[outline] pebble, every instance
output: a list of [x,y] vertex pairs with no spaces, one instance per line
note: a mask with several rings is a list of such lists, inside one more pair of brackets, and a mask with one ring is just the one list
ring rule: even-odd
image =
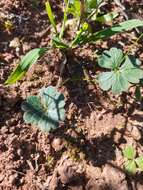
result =
[[55,138],[52,143],[52,147],[53,147],[55,151],[59,151],[63,149],[64,145],[63,140],[59,138]]
[[141,134],[139,130],[136,126],[133,126],[132,129],[131,133],[132,137],[136,140],[140,140],[141,138]]

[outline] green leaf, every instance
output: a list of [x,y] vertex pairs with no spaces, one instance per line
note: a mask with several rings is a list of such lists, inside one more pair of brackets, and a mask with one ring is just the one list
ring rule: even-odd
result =
[[112,48],[108,51],[104,51],[102,55],[99,57],[98,62],[99,66],[103,68],[109,69],[112,71],[110,72],[104,72],[100,74],[99,75],[98,80],[100,88],[107,91],[108,90],[111,88],[111,89],[114,94],[118,94],[124,91],[127,91],[129,87],[133,84],[136,84],[140,82],[140,78],[141,80],[143,77],[143,70],[139,68],[140,62],[140,61],[132,56],[124,56],[122,50],[116,48]]
[[25,122],[28,124],[36,125],[39,129],[43,131],[48,132],[53,129],[55,129],[59,126],[59,122],[64,120],[65,118],[65,108],[64,110],[65,103],[63,94],[59,93],[56,89],[55,87],[49,86],[51,87],[41,89],[38,96],[32,96],[28,97],[26,101],[22,104],[22,110],[25,112],[23,117]]
[[138,64],[139,66],[139,60],[134,58],[133,56],[127,56],[124,63],[121,67],[121,71],[125,78],[131,83],[135,84],[139,83],[140,79],[142,79],[143,77],[143,70],[139,69]]
[[48,0],[45,4],[46,8],[46,11],[51,24],[53,27],[56,33],[57,35],[57,32],[58,34],[57,29],[55,21],[54,15],[51,8],[49,1]]
[[70,0],[69,3],[68,13],[72,14],[74,17],[80,17],[81,11],[81,4],[80,0]]
[[123,59],[123,54],[122,50],[115,48],[111,48],[110,51],[105,50],[98,60],[99,67],[100,66],[104,68],[111,69],[118,68],[116,67],[120,66],[121,63]]
[[90,27],[88,23],[86,22],[85,21],[82,25],[82,26],[78,32],[77,32],[76,36],[72,42],[71,43],[70,47],[74,47],[80,43],[80,42],[85,40],[86,36],[85,38],[84,34],[88,35],[89,32],[90,34]]
[[135,96],[137,101],[141,101],[142,97],[140,86],[137,86],[135,90]]
[[12,84],[19,80],[23,77],[30,67],[30,66],[36,62],[48,49],[46,48],[38,48],[34,49],[30,51],[23,57],[18,65],[11,74],[6,81],[5,84]]
[[114,75],[115,79],[112,85],[112,90],[113,94],[118,94],[122,92],[123,91],[127,91],[130,85],[128,81],[126,80],[125,79],[123,75],[118,71],[113,73],[115,74]]
[[115,80],[115,77],[114,72],[104,72],[100,74],[99,75],[98,80],[100,88],[101,88],[106,91],[110,89],[114,80]]
[[125,157],[128,159],[134,159],[136,155],[136,152],[134,148],[132,148],[134,147],[130,145],[126,147],[123,151],[124,158]]
[[55,47],[61,49],[65,49],[69,47],[69,46],[61,41],[62,40],[57,37],[54,37],[52,40]]
[[134,160],[130,160],[126,162],[124,167],[125,167],[126,172],[130,174],[130,175],[134,175],[137,171],[137,169],[136,164]]
[[139,168],[140,169],[143,171],[143,156],[141,156],[137,158],[136,157],[135,161],[137,165]]
[[83,41],[82,42],[82,43],[95,42],[99,40],[107,38],[119,33],[127,31],[137,27],[143,27],[143,21],[138,19],[131,19],[133,20],[129,20],[121,23],[117,25],[115,25],[107,29],[105,29],[90,35],[86,37],[87,38]]
[[86,9],[88,12],[94,10],[92,9],[97,9],[100,4],[101,4],[103,0],[85,0],[85,5]]
[[[112,12],[105,14],[101,16],[97,16],[96,19],[96,21],[103,23],[112,22],[119,14],[115,12]],[[93,18],[92,19],[93,21]]]

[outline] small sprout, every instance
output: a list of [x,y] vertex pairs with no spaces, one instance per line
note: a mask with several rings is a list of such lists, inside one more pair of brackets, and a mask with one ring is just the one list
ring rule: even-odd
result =
[[130,145],[128,146],[123,150],[123,154],[125,158],[130,159],[134,159],[136,155],[136,152],[134,148]]
[[118,94],[124,91],[127,91],[129,87],[133,84],[138,84],[143,77],[143,70],[139,68],[140,62],[140,61],[132,56],[125,56],[122,51],[122,50],[116,48],[112,48],[108,51],[104,51],[102,55],[99,59],[98,62],[99,66],[100,66],[104,68],[112,70],[110,71],[100,73],[98,79],[99,85],[101,88],[102,89],[106,91],[110,89],[111,89],[114,94]]
[[53,156],[49,155],[47,157],[47,164],[49,168],[52,168],[53,166],[55,161]]
[[64,110],[65,103],[63,94],[57,91],[55,87],[49,86],[51,87],[46,88],[42,88],[37,96],[29,96],[26,101],[22,104],[22,110],[25,112],[23,117],[25,122],[28,124],[36,125],[38,128],[45,132],[49,132],[50,130],[55,129],[59,126],[59,122],[64,120],[65,118],[65,108]]
[[124,165],[124,167],[127,173],[132,175],[136,174],[137,171],[140,170],[138,171],[143,171],[143,156],[140,156],[136,158],[136,151],[133,146],[130,145],[128,146],[123,150],[123,154],[124,158],[128,159],[127,160]]

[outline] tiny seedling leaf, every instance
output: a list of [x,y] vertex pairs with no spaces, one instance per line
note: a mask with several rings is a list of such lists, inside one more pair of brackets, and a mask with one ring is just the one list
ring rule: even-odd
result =
[[50,86],[50,87],[41,89],[38,96],[29,96],[26,101],[22,104],[22,109],[24,112],[24,116],[23,116],[25,123],[35,125],[40,128],[39,129],[43,131],[48,132],[53,129],[56,129],[58,126],[60,121],[63,121],[65,118],[65,108],[64,110],[65,103],[63,94],[57,91],[55,87]]
[[140,170],[142,170],[143,172],[143,156],[141,156],[137,158],[136,157],[135,161]]
[[6,81],[5,84],[12,84],[19,80],[23,77],[30,67],[30,66],[36,62],[48,49],[46,48],[38,48],[34,49],[30,51],[23,57],[18,65],[11,74]]
[[131,159],[131,160],[135,158],[136,154],[136,152],[133,146],[130,145],[128,146],[123,150],[123,154],[125,158],[130,159]]
[[137,169],[136,164],[134,160],[130,160],[126,162],[124,166],[127,173],[132,175],[136,173],[137,171]]

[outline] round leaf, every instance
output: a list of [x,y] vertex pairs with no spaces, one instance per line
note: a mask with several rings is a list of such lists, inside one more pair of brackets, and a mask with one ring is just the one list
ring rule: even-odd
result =
[[65,108],[64,110],[65,103],[63,94],[59,93],[56,89],[55,87],[50,86],[50,87],[41,89],[38,96],[32,96],[28,97],[26,101],[22,104],[22,108],[24,112],[25,112],[23,117],[26,123],[34,125],[37,125],[42,131],[46,131],[47,132],[58,127],[60,121],[63,121],[65,118]]

